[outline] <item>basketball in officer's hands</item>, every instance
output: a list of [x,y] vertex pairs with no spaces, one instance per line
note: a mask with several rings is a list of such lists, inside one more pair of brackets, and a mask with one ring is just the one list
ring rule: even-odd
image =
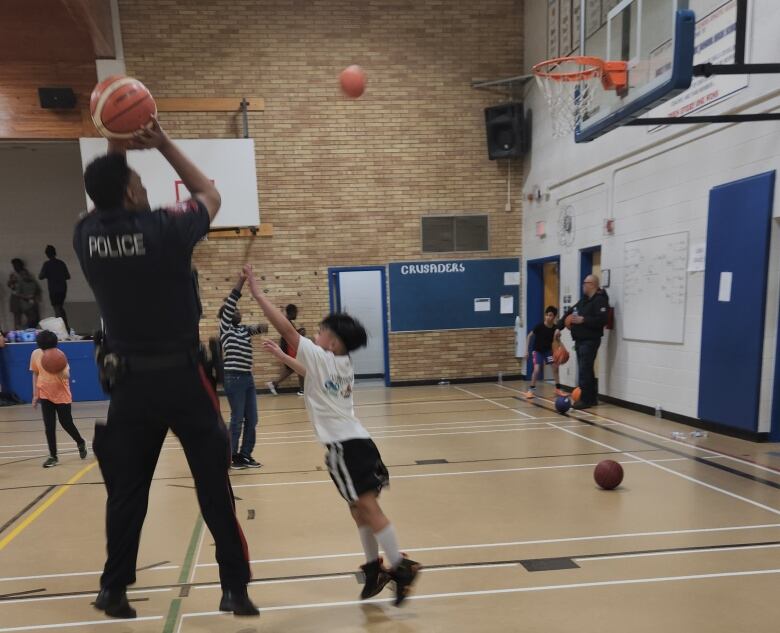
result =
[[115,139],[131,139],[135,132],[152,124],[152,118],[157,112],[156,104],[149,90],[139,80],[121,75],[115,75],[107,78],[97,84],[91,94],[90,107],[93,122],[102,136]]

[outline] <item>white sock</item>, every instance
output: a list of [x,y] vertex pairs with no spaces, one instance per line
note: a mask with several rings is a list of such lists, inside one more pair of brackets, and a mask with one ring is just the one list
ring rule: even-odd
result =
[[399,548],[395,531],[392,524],[388,524],[384,529],[374,534],[375,539],[379,543],[387,558],[391,568],[394,568],[401,562],[402,558]]
[[379,556],[379,546],[375,537],[370,527],[368,526],[359,526],[359,531],[361,542],[365,553],[367,564],[377,560]]

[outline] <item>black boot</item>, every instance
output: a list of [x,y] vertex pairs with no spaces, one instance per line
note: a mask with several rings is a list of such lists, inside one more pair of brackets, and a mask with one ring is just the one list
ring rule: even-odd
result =
[[129,605],[125,589],[117,590],[112,590],[102,587],[94,603],[95,608],[104,612],[111,617],[125,619],[137,618],[136,610]]
[[365,583],[360,596],[361,601],[378,595],[391,579],[388,573],[382,566],[382,558],[365,564],[361,566],[365,579]]
[[404,557],[398,565],[389,572],[390,577],[396,583],[396,593],[395,606],[400,606],[409,594],[411,588],[421,567],[419,563]]
[[237,616],[258,616],[260,612],[250,599],[248,595],[246,586],[236,590],[224,589],[219,606],[220,611],[232,612]]

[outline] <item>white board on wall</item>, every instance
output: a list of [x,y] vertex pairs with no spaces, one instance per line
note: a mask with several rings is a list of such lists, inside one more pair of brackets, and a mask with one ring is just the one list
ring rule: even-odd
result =
[[[215,228],[256,226],[260,224],[254,139],[196,139],[192,140],[175,140],[177,145],[215,184],[221,195],[222,205],[211,226]],[[128,163],[141,177],[149,198],[152,208],[169,205],[189,196],[176,173],[157,150],[128,151]],[[107,151],[107,140],[100,138],[79,138],[82,167]],[[87,208],[93,208],[91,200],[87,197]]]
[[623,284],[622,329],[624,339],[672,343],[683,343],[687,284],[688,231],[627,242],[624,246],[624,269]]

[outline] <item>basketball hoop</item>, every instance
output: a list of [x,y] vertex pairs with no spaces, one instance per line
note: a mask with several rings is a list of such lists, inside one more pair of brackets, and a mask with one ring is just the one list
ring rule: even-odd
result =
[[555,58],[538,63],[532,69],[539,87],[550,109],[552,121],[553,136],[557,138],[570,133],[579,126],[589,109],[600,81],[603,89],[621,92],[627,85],[627,63],[622,61],[605,61],[598,57],[584,56]]

